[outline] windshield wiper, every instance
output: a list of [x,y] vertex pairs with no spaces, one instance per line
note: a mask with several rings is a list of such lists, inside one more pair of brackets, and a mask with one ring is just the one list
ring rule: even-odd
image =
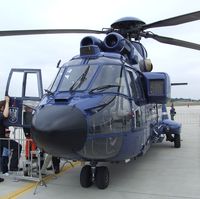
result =
[[74,90],[75,90],[81,86],[83,82],[87,79],[86,77],[88,73],[90,66],[90,64],[86,69],[81,75],[73,84],[70,88],[69,90],[70,92]]
[[120,87],[120,85],[118,85],[114,84],[116,85],[112,84],[114,85],[110,84],[109,85],[105,85],[94,88],[89,91],[89,93],[93,93],[95,90],[98,91],[103,91],[109,88],[114,87]]

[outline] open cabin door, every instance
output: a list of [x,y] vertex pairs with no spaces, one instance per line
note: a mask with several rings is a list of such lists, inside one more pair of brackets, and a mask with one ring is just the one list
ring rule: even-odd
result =
[[34,109],[37,105],[41,99],[43,94],[42,78],[40,69],[19,69],[13,68],[10,72],[7,83],[5,95],[11,96],[10,97],[10,113],[8,121],[8,125],[13,126],[29,128],[31,127],[32,115],[32,113]]

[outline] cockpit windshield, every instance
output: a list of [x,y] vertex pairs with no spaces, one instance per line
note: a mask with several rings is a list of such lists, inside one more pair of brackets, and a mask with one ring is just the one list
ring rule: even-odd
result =
[[[111,92],[119,92],[124,94],[128,94],[127,87],[125,86],[126,84],[124,74],[121,65],[103,65],[97,76],[97,77],[94,81],[92,86],[90,92],[104,92],[102,91]],[[121,90],[124,89],[123,91]]]
[[63,74],[57,76],[60,77],[60,81],[61,81],[59,85],[57,85],[58,87],[58,91],[62,92],[65,91],[84,90],[86,89],[93,76],[97,69],[97,65],[80,65],[76,66],[69,66],[63,71],[59,71]]
[[[95,74],[94,80],[91,85],[89,89],[89,93],[106,92],[119,92],[124,94],[127,95],[128,93],[125,79],[122,65],[115,65],[109,64],[105,65],[85,64],[87,65],[75,65],[61,68],[51,89],[51,92],[54,92],[56,90],[61,92],[70,91],[81,91],[86,89],[93,78]],[[98,68],[98,72],[95,76],[97,70]]]

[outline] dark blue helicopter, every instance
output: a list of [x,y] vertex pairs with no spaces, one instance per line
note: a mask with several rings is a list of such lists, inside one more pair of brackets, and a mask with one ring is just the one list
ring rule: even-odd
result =
[[[143,155],[148,150],[152,143],[163,141],[165,135],[169,141],[173,142],[175,148],[180,148],[181,144],[180,135],[181,125],[174,121],[168,119],[165,105],[170,98],[171,83],[168,75],[163,72],[151,72],[153,67],[151,62],[147,57],[147,52],[143,45],[139,42],[141,37],[154,39],[160,42],[194,49],[200,51],[200,45],[176,39],[156,35],[151,32],[146,32],[144,29],[167,26],[176,25],[200,19],[200,11],[148,24],[136,18],[130,17],[121,18],[111,25],[111,28],[100,31],[94,30],[77,29],[47,30],[30,30],[0,31],[1,36],[25,35],[34,34],[79,33],[83,33],[106,34],[104,41],[92,36],[87,36],[82,39],[80,43],[80,54],[74,57],[69,61],[61,66],[55,80],[43,96],[41,83],[38,87],[37,97],[30,97],[26,85],[30,76],[36,74],[36,83],[41,82],[41,75],[39,70],[23,69],[13,69],[10,74],[6,92],[8,95],[13,73],[23,72],[22,96],[11,98],[10,117],[10,124],[14,126],[21,126],[25,128],[31,129],[32,136],[39,148],[55,156],[62,157],[70,160],[88,162],[81,170],[80,179],[81,187],[90,187],[94,181],[99,189],[105,189],[109,184],[109,172],[107,166],[97,166],[101,162],[110,162],[114,163],[123,162],[127,162],[136,157]],[[37,101],[41,99],[40,103],[34,109],[32,118],[32,109],[27,103],[31,100]]]

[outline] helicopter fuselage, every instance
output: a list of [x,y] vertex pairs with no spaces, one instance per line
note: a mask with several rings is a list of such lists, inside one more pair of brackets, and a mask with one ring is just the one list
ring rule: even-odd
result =
[[[152,143],[157,142],[162,142],[166,133],[168,141],[174,142],[174,147],[180,148],[180,125],[175,122],[168,119],[165,114],[166,110],[166,103],[170,97],[170,90],[171,86],[169,76],[163,72],[152,72],[152,64],[147,57],[147,52],[141,43],[134,41],[127,37],[116,32],[107,33],[107,35],[103,41],[91,36],[82,39],[80,47],[80,55],[76,56],[59,68],[59,71],[53,83],[46,91],[33,113],[25,103],[25,100],[30,100],[26,93],[26,85],[28,73],[36,73],[39,80],[40,74],[38,70],[30,71],[25,69],[19,70],[23,72],[22,99],[14,98],[11,101],[11,113],[10,122],[16,126],[22,126],[24,129],[28,127],[33,138],[39,148],[49,154],[69,160],[77,161],[90,162],[82,168],[80,176],[80,182],[83,187],[89,187],[94,181],[100,189],[106,188],[109,183],[109,172],[107,167],[103,166],[96,166],[100,162],[119,162],[123,161],[127,162],[133,158],[143,155],[149,148]],[[42,87],[38,85],[38,90],[42,92]],[[12,71],[9,76],[9,83],[11,79]],[[9,84],[8,82],[6,91],[8,92]],[[23,116],[25,118],[17,120]]]
[[145,92],[144,84],[145,78],[142,72],[138,69],[138,65],[130,65],[120,54],[114,53],[101,53],[95,56],[77,56],[61,67],[55,80],[48,93],[45,94],[36,111],[33,118],[32,125],[33,137],[39,147],[51,154],[73,160],[98,161],[120,161],[132,158],[145,153],[151,144],[152,131],[151,124],[156,122],[161,115],[161,111],[155,103],[148,103]]

